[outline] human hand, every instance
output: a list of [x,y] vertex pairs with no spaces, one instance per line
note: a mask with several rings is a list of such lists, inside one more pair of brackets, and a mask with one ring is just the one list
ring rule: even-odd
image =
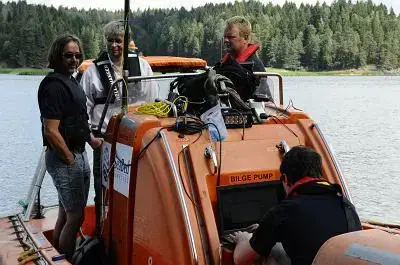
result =
[[242,241],[248,240],[247,241],[251,239],[252,235],[252,233],[240,231],[230,234],[225,236],[226,240],[229,242],[237,244]]
[[66,158],[65,163],[68,165],[73,165],[75,162],[75,157],[74,153],[70,152],[66,155]]
[[91,149],[96,149],[100,147],[104,141],[102,138],[92,137],[91,138],[89,145],[93,148]]

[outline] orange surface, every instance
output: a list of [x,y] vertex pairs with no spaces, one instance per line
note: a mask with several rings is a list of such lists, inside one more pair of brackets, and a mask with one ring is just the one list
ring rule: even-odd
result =
[[78,70],[81,74],[82,73],[88,69],[91,64],[92,66],[93,62],[94,59],[86,59],[88,60],[84,60],[81,64],[80,66],[79,64]]
[[110,204],[112,208],[112,212],[111,216],[112,220],[111,242],[111,247],[110,252],[115,253],[116,261],[115,259],[116,264],[126,265],[130,264],[132,244],[132,227],[135,203],[134,197],[135,199],[136,169],[135,162],[136,156],[140,151],[142,138],[144,133],[151,128],[159,126],[160,124],[159,120],[152,116],[138,115],[136,116],[127,116],[123,117],[120,123],[118,131],[118,143],[133,147],[133,155],[131,159],[131,173],[129,183],[129,198],[114,190],[112,190],[112,201]]
[[[400,245],[399,234],[390,236],[390,234],[381,230],[373,229],[365,231],[359,231],[345,234],[334,237],[325,242],[318,252],[313,262],[314,265],[331,265],[342,264],[363,265],[386,264],[397,264],[398,258],[395,261],[394,256],[400,257]],[[360,251],[356,252],[357,247]]]
[[168,66],[199,67],[205,67],[207,64],[205,60],[197,58],[176,57],[170,56],[144,56],[143,59],[144,59],[153,67]]
[[[203,68],[207,66],[207,62],[205,60],[197,58],[176,57],[170,56],[146,56],[141,58],[145,59],[148,62],[154,72],[159,72],[182,71],[189,70],[187,71]],[[88,59],[83,61],[81,65],[78,68],[78,72],[82,73],[87,70],[88,67],[93,63],[93,59]]]

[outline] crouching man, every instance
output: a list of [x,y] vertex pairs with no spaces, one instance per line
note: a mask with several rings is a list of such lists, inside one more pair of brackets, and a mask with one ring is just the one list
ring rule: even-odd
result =
[[347,199],[343,197],[339,186],[328,182],[321,178],[322,172],[321,156],[309,147],[297,146],[284,155],[280,169],[283,183],[287,192],[287,198],[266,213],[260,222],[258,227],[253,234],[245,232],[236,232],[231,239],[237,243],[234,252],[234,261],[236,265],[253,264],[260,256],[267,257],[274,254],[270,251],[279,247],[281,243],[293,265],[308,265],[312,263],[315,256],[319,249],[328,239],[337,235],[361,229],[361,223],[353,205]]

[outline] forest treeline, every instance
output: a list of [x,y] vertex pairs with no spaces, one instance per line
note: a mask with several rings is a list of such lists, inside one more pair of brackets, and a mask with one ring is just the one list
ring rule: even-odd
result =
[[[223,53],[222,39],[225,19],[237,15],[245,16],[251,21],[254,33],[253,40],[261,45],[259,55],[266,66],[296,70],[325,70],[359,68],[369,64],[375,65],[380,69],[390,70],[399,68],[400,50],[400,18],[392,10],[381,4],[376,6],[371,0],[353,3],[345,0],[337,0],[330,5],[318,3],[314,5],[304,4],[297,6],[293,3],[287,2],[282,6],[251,0],[225,4],[210,4],[189,10],[183,9],[150,9],[133,11],[130,20],[131,30],[136,44],[145,55],[158,55],[191,56],[204,58],[211,65],[220,60]],[[103,26],[112,19],[122,19],[123,11],[87,10],[61,7],[57,8],[28,4],[24,1],[0,3],[0,67],[46,67],[47,52],[53,39],[60,33],[74,33],[82,40],[86,58],[93,58],[105,47],[102,32]]]

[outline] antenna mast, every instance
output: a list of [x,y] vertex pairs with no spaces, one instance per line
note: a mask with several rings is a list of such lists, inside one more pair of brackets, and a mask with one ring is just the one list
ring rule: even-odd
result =
[[123,76],[124,82],[123,86],[124,88],[122,91],[122,111],[127,114],[128,106],[128,101],[127,88],[129,72],[128,69],[128,59],[127,61],[128,56],[129,34],[130,29],[128,21],[129,21],[130,4],[130,0],[125,0],[124,13],[124,30],[125,30],[123,46]]

